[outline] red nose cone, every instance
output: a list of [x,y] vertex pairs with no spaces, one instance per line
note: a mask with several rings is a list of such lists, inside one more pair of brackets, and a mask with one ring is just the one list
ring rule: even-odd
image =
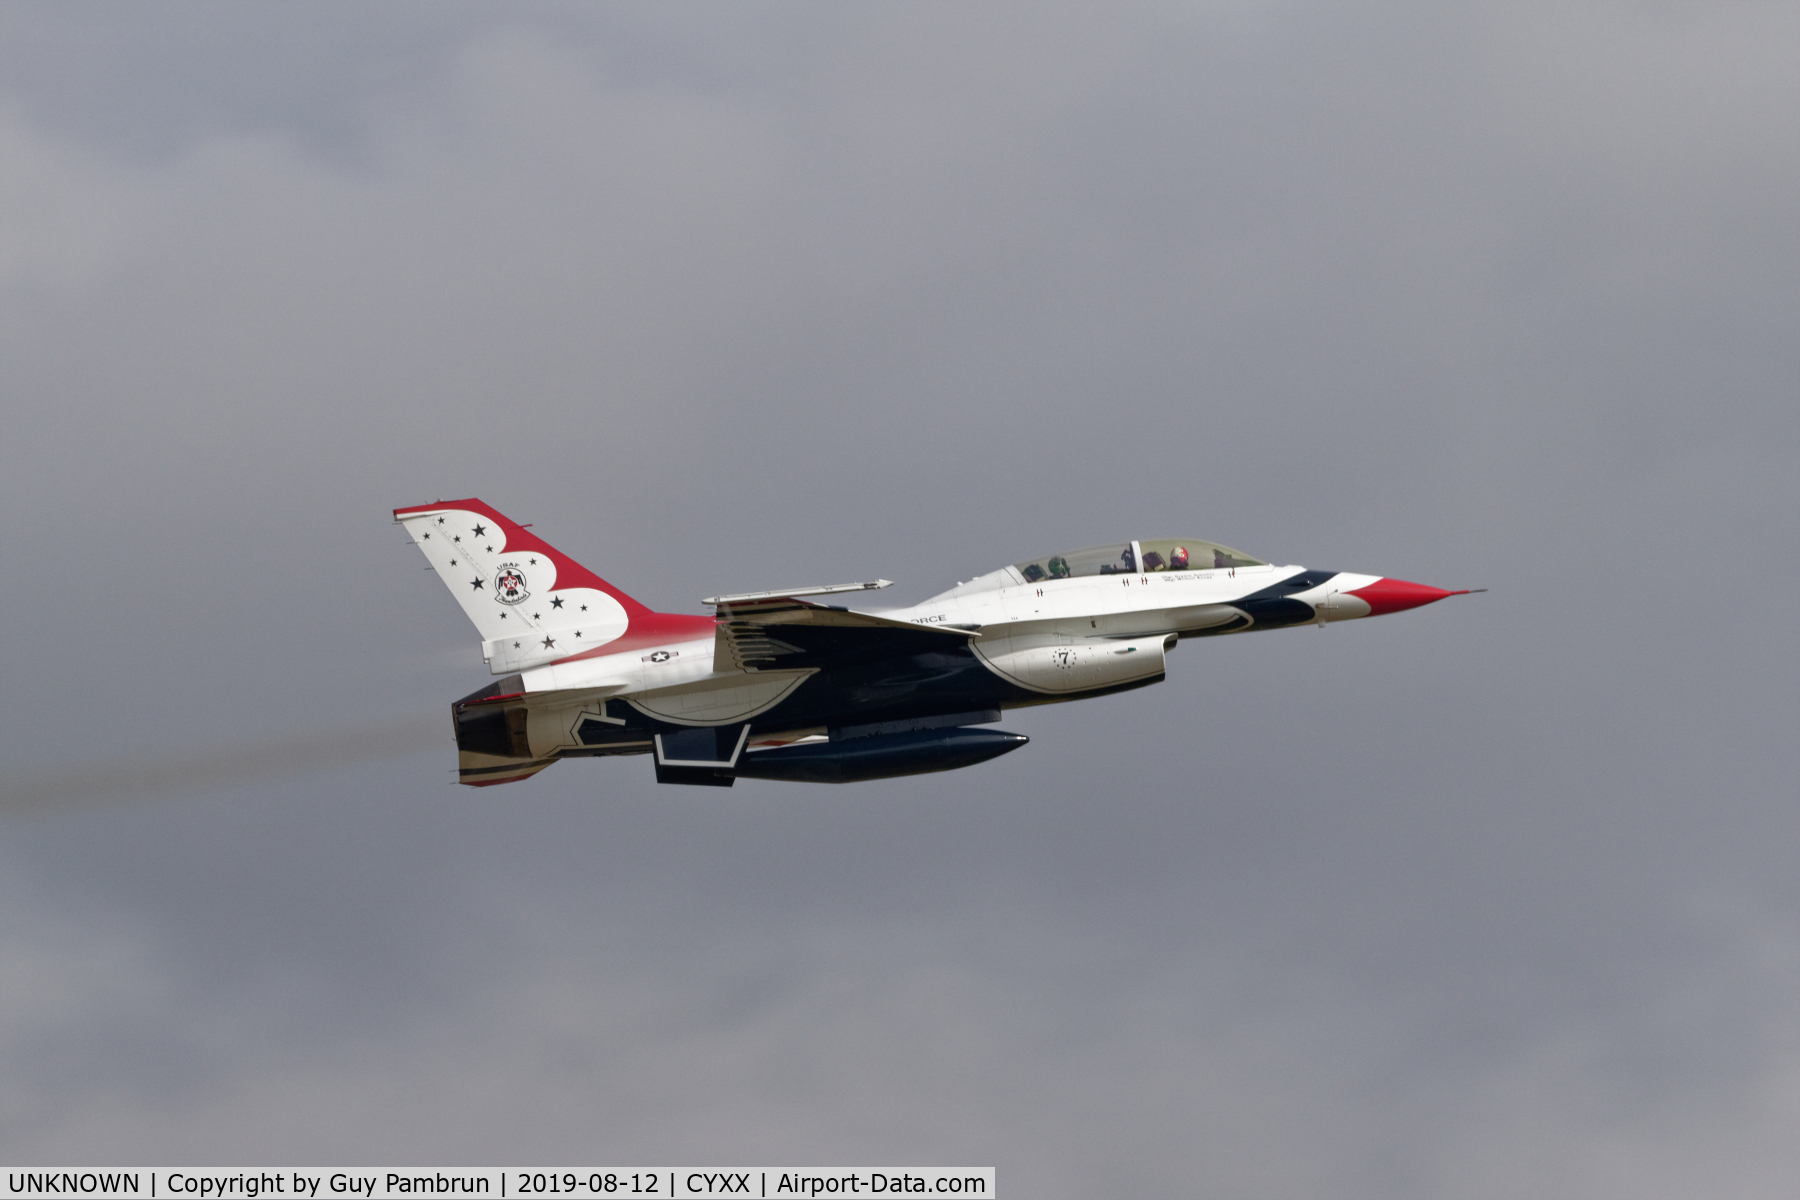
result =
[[1365,601],[1370,607],[1372,616],[1401,611],[1426,605],[1452,595],[1467,594],[1461,591],[1452,591],[1391,578],[1382,578],[1371,584],[1348,593]]

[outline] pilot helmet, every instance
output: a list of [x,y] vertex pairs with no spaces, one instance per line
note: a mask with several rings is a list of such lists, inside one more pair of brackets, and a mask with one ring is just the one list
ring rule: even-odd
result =
[[1189,552],[1185,546],[1176,546],[1170,554],[1170,564],[1172,569],[1179,570],[1186,570],[1189,564]]
[[1065,578],[1069,576],[1071,572],[1066,559],[1061,554],[1050,558],[1047,562],[1048,571],[1052,577]]

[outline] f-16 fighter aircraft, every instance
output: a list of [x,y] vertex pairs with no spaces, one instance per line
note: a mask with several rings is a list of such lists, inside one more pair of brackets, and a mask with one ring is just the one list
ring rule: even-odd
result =
[[1191,538],[1123,541],[1029,560],[982,575],[912,607],[880,610],[845,603],[890,581],[770,590],[708,598],[713,616],[654,612],[478,499],[398,509],[394,515],[475,624],[490,671],[505,678],[453,704],[460,782],[478,787],[522,780],[565,758],[651,754],[661,783],[731,786],[738,778],[841,783],[939,771],[977,764],[1026,745],[1026,736],[987,728],[1007,709],[1095,697],[1160,682],[1168,652],[1182,640],[1368,617],[1423,606],[1458,592],[1376,576],[1273,565],[1218,544]]

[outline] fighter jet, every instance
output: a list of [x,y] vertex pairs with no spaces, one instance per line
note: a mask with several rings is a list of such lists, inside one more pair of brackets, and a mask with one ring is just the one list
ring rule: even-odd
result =
[[482,787],[525,780],[562,759],[650,754],[658,783],[732,786],[739,778],[842,783],[948,770],[986,761],[1026,745],[1026,736],[989,728],[1009,709],[1098,697],[1161,682],[1170,650],[1184,640],[1357,619],[1402,611],[1481,588],[1452,591],[1380,576],[1280,566],[1196,537],[1129,540],[1054,554],[999,568],[908,608],[871,608],[859,601],[889,580],[757,591],[708,597],[711,616],[654,612],[478,499],[395,509],[394,516],[478,629],[482,657],[498,681],[452,704],[461,783]]

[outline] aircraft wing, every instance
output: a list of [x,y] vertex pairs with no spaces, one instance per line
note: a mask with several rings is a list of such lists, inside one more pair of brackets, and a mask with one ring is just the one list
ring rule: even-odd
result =
[[809,667],[826,670],[858,662],[915,654],[962,644],[980,635],[974,629],[924,625],[812,602],[789,594],[718,598],[717,609],[720,620],[715,637],[714,671]]

